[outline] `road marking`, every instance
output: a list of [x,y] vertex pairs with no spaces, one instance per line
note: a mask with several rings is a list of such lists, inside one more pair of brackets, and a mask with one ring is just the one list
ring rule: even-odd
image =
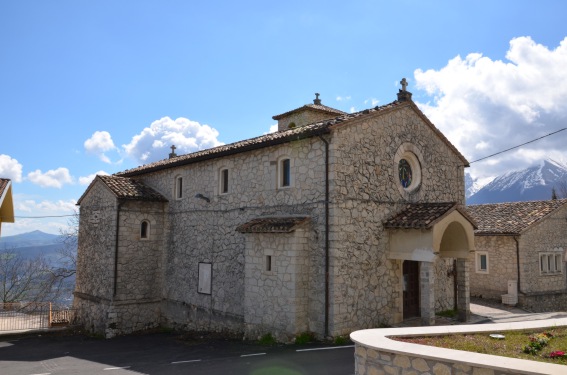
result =
[[123,367],[116,367],[104,368],[103,370],[105,371],[112,370],[127,369],[131,367],[132,366],[125,366]]
[[347,348],[354,348],[354,345],[351,345],[347,346],[341,346],[329,347],[317,348],[303,349],[299,349],[295,351],[297,352],[313,351],[324,350],[338,349]]
[[199,362],[202,360],[200,359],[196,359],[198,360],[192,360],[180,361],[176,361],[170,363],[172,364],[180,364],[184,363]]
[[246,354],[239,356],[242,357],[246,357],[257,356],[266,355],[266,353],[256,353],[252,354]]

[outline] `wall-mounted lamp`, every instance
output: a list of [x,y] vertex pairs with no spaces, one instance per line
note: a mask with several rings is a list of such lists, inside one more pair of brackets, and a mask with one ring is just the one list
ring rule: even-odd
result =
[[210,199],[209,198],[204,196],[200,193],[199,193],[195,195],[195,198],[198,198],[204,200],[209,203],[210,203]]

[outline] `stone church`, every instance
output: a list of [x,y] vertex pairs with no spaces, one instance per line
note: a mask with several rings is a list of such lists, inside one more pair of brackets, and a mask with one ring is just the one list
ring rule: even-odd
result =
[[344,335],[359,329],[398,323],[405,319],[419,317],[423,325],[434,324],[436,312],[455,308],[463,321],[469,316],[469,253],[474,251],[474,222],[464,210],[464,169],[469,163],[415,105],[403,79],[396,102],[348,114],[321,104],[318,94],[312,103],[273,117],[278,123],[278,132],[184,155],[176,155],[174,147],[168,158],[109,176],[97,176],[78,201],[80,216],[77,279],[74,304],[79,319],[87,329],[110,337],[159,326],[193,330],[227,331],[252,338],[268,333],[285,342],[307,330],[321,337]]

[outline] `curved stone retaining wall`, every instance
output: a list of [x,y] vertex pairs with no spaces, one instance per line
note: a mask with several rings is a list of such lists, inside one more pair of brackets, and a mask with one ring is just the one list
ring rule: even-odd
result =
[[501,331],[535,329],[567,325],[567,318],[535,321],[477,325],[469,325],[376,329],[356,331],[350,335],[355,344],[355,374],[360,375],[404,374],[409,375],[489,375],[516,374],[567,374],[567,366],[497,356],[446,349],[392,340],[388,337],[411,337],[486,332],[487,334]]

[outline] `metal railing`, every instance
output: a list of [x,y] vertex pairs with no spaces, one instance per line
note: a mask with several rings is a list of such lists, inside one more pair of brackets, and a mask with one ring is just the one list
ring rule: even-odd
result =
[[32,302],[0,303],[0,331],[12,331],[36,329],[45,329],[55,327],[67,326],[72,323],[74,316],[73,310],[66,308],[59,308],[48,302]]

